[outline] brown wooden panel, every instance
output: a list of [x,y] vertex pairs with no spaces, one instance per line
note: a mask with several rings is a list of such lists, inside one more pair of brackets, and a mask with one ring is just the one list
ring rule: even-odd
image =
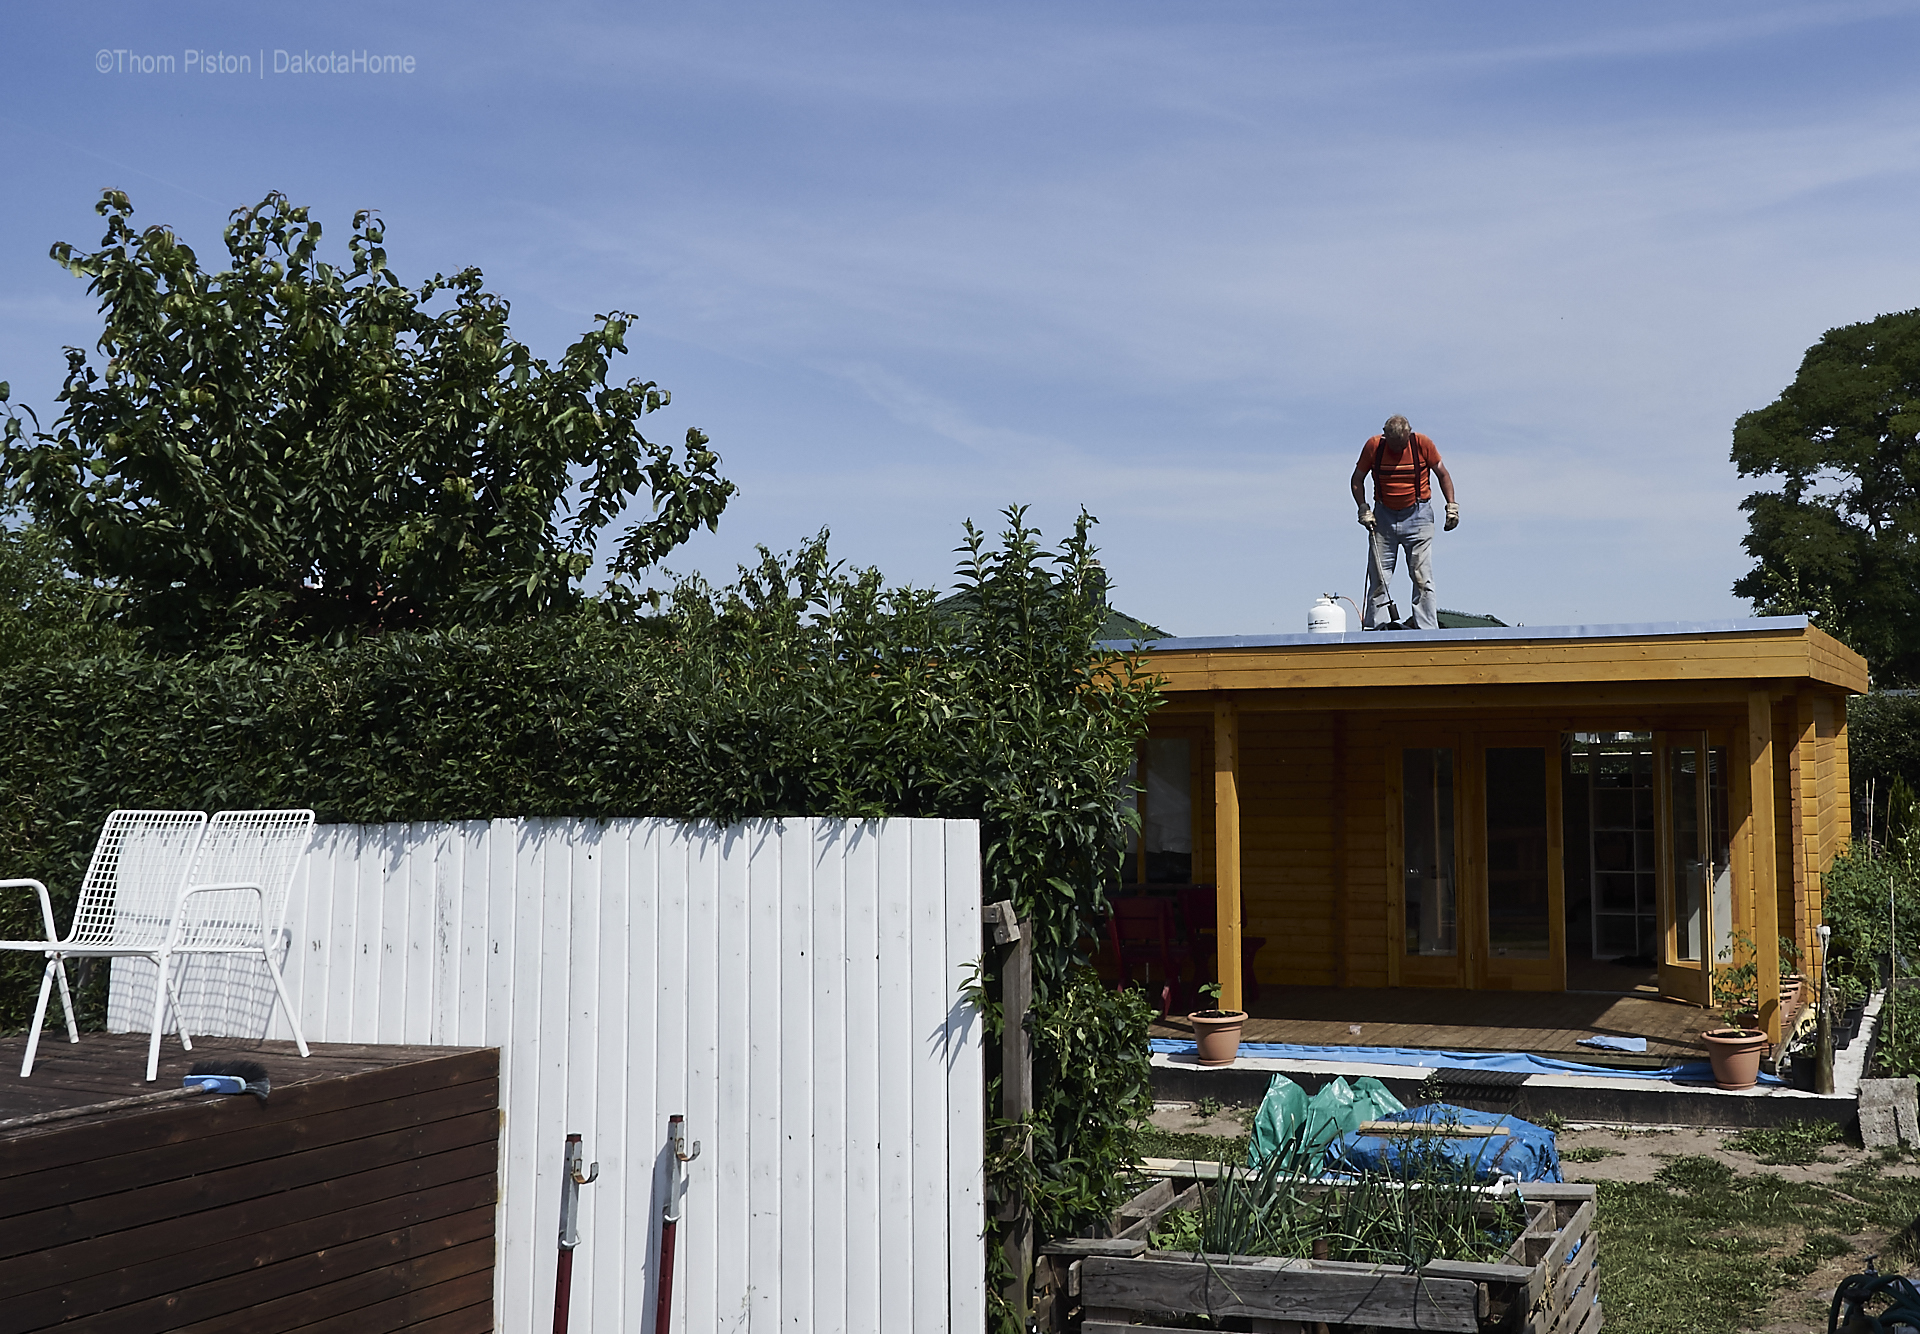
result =
[[1477,1286],[1470,1282],[1397,1273],[1354,1273],[1317,1269],[1302,1261],[1290,1267],[1220,1264],[1206,1262],[1091,1258],[1082,1261],[1081,1295],[1084,1304],[1147,1312],[1211,1312],[1215,1317],[1239,1315],[1313,1322],[1379,1324],[1440,1330],[1477,1331]]
[[488,1048],[358,1074],[300,1082],[277,1088],[265,1106],[248,1097],[224,1097],[189,1106],[170,1106],[0,1134],[0,1181],[59,1166],[100,1161],[103,1153],[120,1156],[249,1127],[302,1121],[322,1114],[476,1082],[498,1082],[498,1054]]
[[[320,1255],[337,1255],[356,1247],[376,1247],[364,1269],[418,1252],[415,1235],[449,1219],[491,1213],[497,1201],[495,1179],[488,1174],[318,1217],[286,1216],[268,1220],[256,1234],[239,1238],[217,1238],[213,1244],[12,1297],[8,1303],[9,1319],[21,1319],[23,1328],[37,1328],[159,1299],[167,1300],[257,1276],[249,1301],[289,1290],[268,1277],[270,1268],[291,1266]],[[176,1225],[181,1232],[195,1238],[198,1219],[185,1219]]]
[[[497,1084],[478,1080],[386,1101],[340,1108],[332,1113],[246,1125],[243,1117],[222,1118],[226,1127],[210,1119],[200,1127],[201,1135],[189,1141],[174,1141],[135,1152],[15,1176],[5,1184],[8,1194],[46,1207],[253,1162],[270,1162],[322,1146],[373,1137],[414,1125],[426,1125],[496,1108]],[[265,1111],[247,1097],[223,1100],[250,1104],[240,1113]],[[178,1108],[179,1114],[207,1113],[203,1108]]]
[[282,1163],[255,1165],[177,1183],[100,1197],[58,1210],[36,1211],[17,1220],[27,1228],[40,1223],[44,1246],[0,1262],[0,1291],[17,1294],[127,1268],[210,1245],[246,1240],[288,1220],[322,1216],[472,1178],[490,1176],[497,1171],[497,1118],[485,1112],[464,1119],[463,1136],[471,1142],[448,1152],[432,1152],[426,1141],[444,1123],[398,1132],[371,1153],[366,1140],[295,1156]]
[[[347,1177],[370,1168],[409,1163],[421,1155],[497,1142],[498,1113],[484,1108],[455,1118],[405,1127],[387,1134],[351,1140],[277,1158],[256,1161],[129,1190],[115,1190],[110,1180],[100,1194],[0,1220],[0,1256],[12,1256],[44,1245],[65,1243],[235,1203],[267,1194]],[[42,1201],[24,1192],[20,1198],[37,1205]]]
[[[404,1264],[339,1281],[187,1327],[176,1334],[255,1334],[259,1330],[304,1331],[320,1321],[342,1314],[356,1314],[398,1296],[412,1296],[475,1274],[483,1276],[490,1289],[493,1246],[491,1238],[417,1257]],[[350,1319],[345,1328],[354,1328]]]
[[403,1330],[410,1334],[491,1334],[495,1326],[492,1302],[493,1277],[490,1269],[482,1269],[431,1286],[415,1289],[400,1296],[299,1327],[298,1334],[382,1334]]
[[157,1329],[200,1332],[293,1330],[329,1316],[358,1309],[493,1265],[495,1209],[491,1205],[254,1269],[69,1322],[62,1334],[148,1334]]

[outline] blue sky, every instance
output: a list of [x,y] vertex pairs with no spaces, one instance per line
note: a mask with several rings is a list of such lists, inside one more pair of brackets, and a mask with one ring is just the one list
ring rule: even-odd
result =
[[[1021,501],[1052,536],[1089,508],[1122,607],[1179,634],[1296,632],[1318,592],[1358,595],[1365,550],[1345,487],[1359,444],[1396,410],[1436,439],[1460,487],[1463,526],[1436,539],[1441,604],[1537,625],[1737,616],[1745,482],[1726,459],[1733,418],[1773,399],[1824,329],[1920,304],[1920,4],[1256,4],[220,5],[11,7],[1,19],[10,76],[0,115],[0,378],[47,416],[67,344],[91,344],[98,323],[82,286],[45,257],[51,241],[97,242],[99,189],[127,189],[142,223],[167,222],[210,260],[229,210],[283,190],[343,239],[354,208],[378,208],[403,279],[479,264],[536,351],[554,356],[602,310],[637,314],[625,371],[673,390],[650,435],[705,429],[742,492],[722,523],[669,562],[722,579],[760,543],[783,549],[828,526],[838,556],[923,586],[948,584],[962,524]],[[412,55],[412,75],[278,75],[276,52]],[[187,51],[251,57],[250,76],[187,73]],[[175,73],[131,73],[127,54],[174,57]]]

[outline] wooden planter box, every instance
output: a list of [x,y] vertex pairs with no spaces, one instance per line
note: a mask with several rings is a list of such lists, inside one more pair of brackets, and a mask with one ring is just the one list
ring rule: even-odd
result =
[[1522,1190],[1529,1216],[1527,1226],[1500,1264],[1433,1261],[1413,1273],[1388,1266],[1299,1259],[1186,1255],[1146,1250],[1146,1237],[1167,1210],[1198,1206],[1198,1184],[1177,1178],[1158,1180],[1115,1214],[1112,1239],[1055,1241],[1044,1248],[1035,1279],[1047,1328],[1096,1334],[1174,1334],[1149,1322],[1163,1315],[1207,1313],[1248,1318],[1254,1331],[1301,1334],[1363,1327],[1528,1334],[1593,1334],[1603,1322],[1598,1290],[1595,1186],[1584,1184],[1529,1183]]

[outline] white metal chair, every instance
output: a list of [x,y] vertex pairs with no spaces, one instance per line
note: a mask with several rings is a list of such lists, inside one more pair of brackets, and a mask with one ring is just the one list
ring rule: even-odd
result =
[[37,941],[0,941],[0,948],[45,954],[46,965],[20,1074],[30,1076],[51,990],[57,979],[70,1042],[80,1041],[63,961],[68,957],[150,956],[165,943],[170,923],[203,840],[209,817],[202,811],[116,810],[108,816],[83,878],[70,934],[63,940],[58,935],[48,892],[43,882],[32,879],[0,880],[0,889],[32,887],[38,894],[46,936]]
[[292,883],[310,844],[315,815],[310,809],[220,811],[210,820],[161,948],[142,952],[155,959],[158,971],[146,1080],[155,1080],[166,1002],[171,999],[183,1049],[192,1049],[170,964],[173,955],[258,954],[269,973],[302,1057],[311,1054],[274,955],[274,939],[283,923]]
[[221,954],[258,955],[266,966],[303,1058],[310,1053],[273,952],[273,940],[283,922],[290,888],[312,837],[313,810],[222,811],[209,820],[203,812],[117,811],[109,818],[83,884],[73,930],[65,941],[57,939],[46,889],[36,881],[0,882],[0,887],[32,885],[39,890],[48,937],[44,942],[0,942],[0,947],[45,952],[48,962],[21,1075],[30,1075],[50,990],[57,978],[66,1012],[70,1041],[78,1041],[63,963],[67,957],[147,957],[157,968],[146,1080],[154,1081],[169,1000],[184,1050],[193,1050],[172,966],[175,956]]

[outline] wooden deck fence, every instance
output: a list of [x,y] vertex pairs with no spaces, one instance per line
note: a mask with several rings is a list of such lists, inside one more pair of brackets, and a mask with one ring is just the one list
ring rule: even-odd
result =
[[[127,1111],[9,1132],[0,1145],[0,1331],[62,1329],[77,1334],[143,1334],[156,1330],[246,1334],[299,1330],[309,1334],[477,1334],[492,1330],[499,1121],[496,1052],[480,1049],[329,1077],[316,1068],[301,1082],[275,1089],[264,1107],[245,1096]],[[120,1055],[131,1070],[145,1055],[129,1046]]]

